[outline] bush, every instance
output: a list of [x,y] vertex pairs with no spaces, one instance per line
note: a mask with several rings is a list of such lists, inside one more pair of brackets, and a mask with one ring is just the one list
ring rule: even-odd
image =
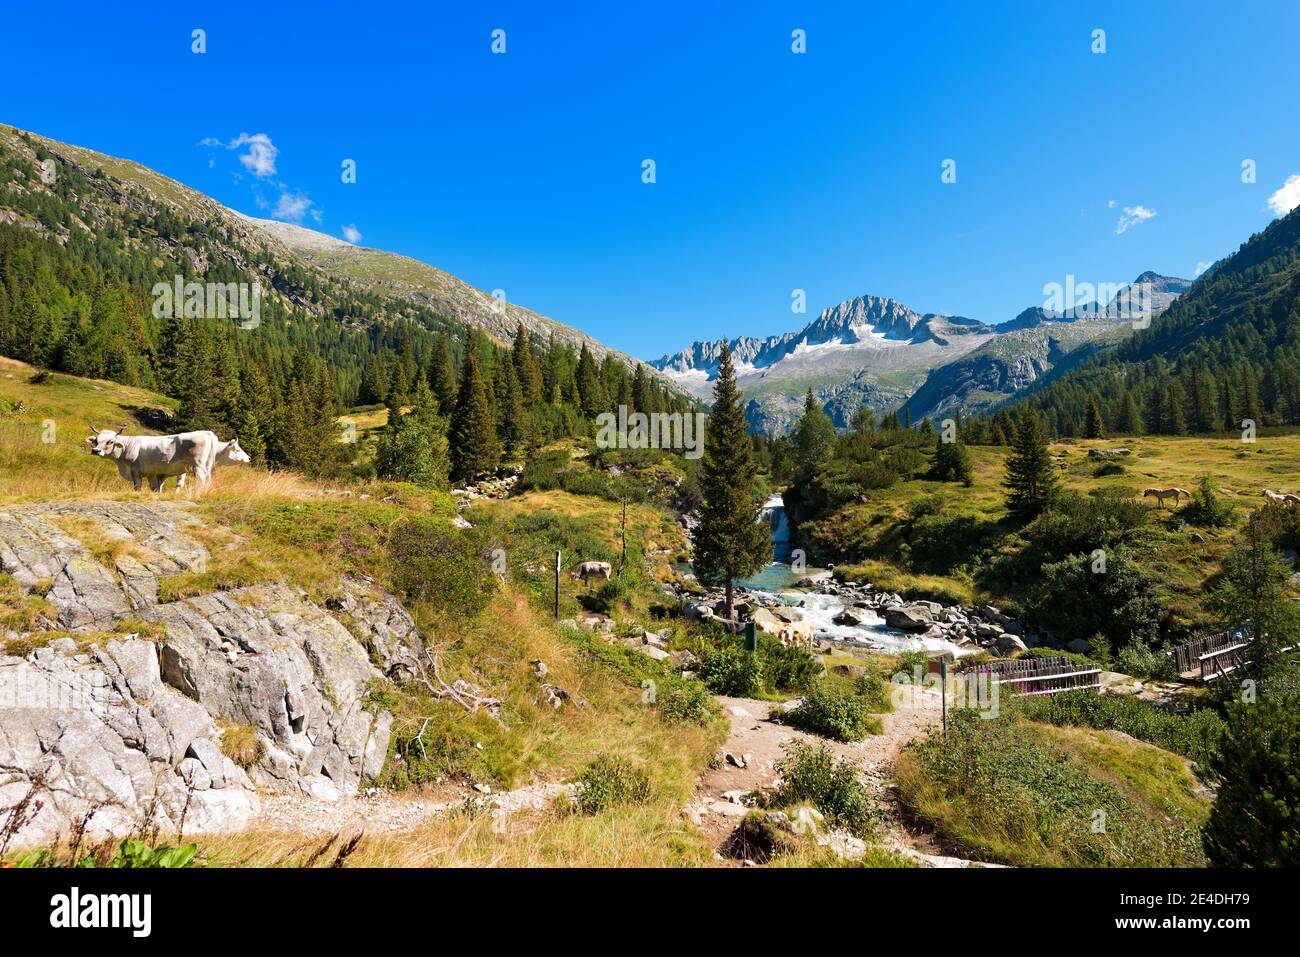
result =
[[1190,758],[1204,769],[1219,750],[1225,728],[1224,720],[1212,709],[1199,709],[1186,714],[1168,712],[1131,695],[1102,694],[1081,691],[1016,699],[1015,706],[1020,713],[1033,720],[1059,725],[1083,726],[1104,730],[1115,730]]
[[871,712],[867,700],[850,690],[843,690],[824,683],[809,691],[800,705],[785,714],[785,720],[791,724],[813,733],[821,734],[843,742],[860,741],[869,734],[879,734],[882,729],[880,719]]
[[1163,649],[1156,649],[1140,643],[1132,643],[1123,647],[1116,657],[1115,666],[1119,672],[1146,679],[1171,680],[1177,677],[1174,659]]
[[1295,823],[1300,812],[1300,717],[1295,708],[1297,702],[1260,697],[1256,703],[1235,703],[1229,709],[1223,748],[1211,761],[1212,768],[1221,783],[1203,835],[1204,849],[1212,865],[1230,867],[1300,867],[1300,830]]
[[649,774],[643,769],[635,768],[624,758],[608,755],[602,755],[584,768],[579,778],[574,799],[574,808],[581,813],[591,815],[600,813],[612,807],[643,804],[648,800],[650,793]]
[[812,687],[820,680],[823,665],[814,655],[802,648],[783,645],[777,637],[764,633],[759,633],[759,650],[765,689],[769,692],[802,692]]
[[701,662],[697,672],[700,678],[714,694],[736,697],[754,697],[761,693],[763,688],[763,675],[762,662],[759,656],[744,649],[740,642],[729,641],[719,648],[704,650],[700,656]]
[[[897,783],[904,802],[916,815],[934,825],[963,855],[1020,866],[1131,867],[1203,866],[1197,823],[1156,796],[1148,803],[1144,796],[1090,774],[1088,767],[1076,754],[1051,744],[1040,729],[1012,714],[990,720],[972,710],[960,709],[950,714],[946,736],[933,732],[925,740],[909,743],[896,764]],[[1164,767],[1160,775],[1180,775],[1179,769]],[[1098,812],[1104,814],[1105,828],[1097,829]],[[1142,774],[1156,773],[1144,766]]]
[[718,708],[709,690],[703,683],[696,681],[682,681],[671,683],[659,693],[657,701],[661,717],[668,722],[706,726],[712,722],[718,713]]
[[786,807],[809,802],[820,811],[831,825],[859,836],[866,836],[874,829],[878,815],[866,787],[858,778],[856,769],[846,761],[836,762],[834,755],[825,745],[812,746],[794,739],[783,746],[784,756],[775,764],[782,782],[767,800],[771,807]]
[[878,713],[891,711],[893,706],[888,684],[878,672],[868,671],[858,677],[854,683],[854,693],[864,701],[869,709]]
[[1237,516],[1237,509],[1234,504],[1219,498],[1212,479],[1209,475],[1202,475],[1192,496],[1192,501],[1177,512],[1177,516],[1191,524],[1207,527],[1222,527],[1234,524]]
[[[1064,642],[1079,638],[1095,642],[1094,636],[1100,634],[1110,649],[1119,650],[1132,641],[1153,645],[1160,641],[1167,612],[1155,594],[1152,574],[1120,550],[1108,554],[1106,572],[1093,572],[1093,559],[1087,554],[1079,554],[1042,567],[1042,579],[1029,593],[1025,604],[1031,620],[1053,625]],[[1093,657],[1103,661],[1102,653],[1096,650]]]
[[417,516],[401,521],[393,530],[388,543],[392,582],[398,593],[408,601],[425,601],[441,612],[451,612],[472,617],[485,607],[494,590],[495,578],[486,559],[486,548],[478,530],[451,527],[445,519]]

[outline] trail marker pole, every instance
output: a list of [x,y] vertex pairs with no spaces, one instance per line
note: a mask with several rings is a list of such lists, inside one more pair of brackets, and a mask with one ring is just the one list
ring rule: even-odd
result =
[[942,719],[943,735],[946,741],[947,721],[946,694],[947,680],[947,659],[945,657],[940,659],[941,689],[941,699]]
[[559,621],[560,596],[561,551],[557,549],[555,559],[555,585],[554,608],[554,616],[555,620]]

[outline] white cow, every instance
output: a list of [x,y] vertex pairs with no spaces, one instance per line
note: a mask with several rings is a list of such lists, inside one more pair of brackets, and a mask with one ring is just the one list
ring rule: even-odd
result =
[[121,476],[132,481],[136,492],[142,489],[142,480],[148,480],[151,490],[161,491],[165,478],[193,473],[202,486],[210,483],[218,439],[214,432],[205,430],[165,436],[126,436],[125,425],[116,430],[97,430],[87,440],[91,454],[114,460]]
[[[214,471],[216,466],[230,464],[246,464],[251,462],[251,457],[240,447],[237,437],[228,442],[218,440],[209,472]],[[178,489],[184,488],[188,474],[194,474],[191,472],[180,474],[177,484]]]
[[612,572],[612,567],[610,563],[606,562],[591,561],[581,563],[572,574],[573,578],[580,579],[589,584],[589,579],[595,577],[599,578],[610,579]]

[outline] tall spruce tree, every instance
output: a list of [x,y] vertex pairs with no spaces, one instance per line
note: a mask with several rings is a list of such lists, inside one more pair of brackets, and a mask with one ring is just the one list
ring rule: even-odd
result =
[[816,400],[810,388],[806,394],[803,414],[793,436],[795,478],[797,482],[805,483],[812,479],[818,469],[832,457],[837,445],[837,433],[831,420]]
[[444,416],[449,415],[455,407],[458,393],[458,386],[455,367],[452,360],[449,338],[446,332],[439,334],[434,344],[433,355],[429,372],[430,383],[438,402],[440,411]]
[[499,461],[500,451],[494,419],[479,365],[476,345],[471,341],[465,348],[465,359],[461,372],[459,393],[451,424],[451,478],[459,482],[469,482],[493,470]]
[[700,481],[702,500],[699,510],[699,524],[695,532],[693,565],[697,577],[706,584],[724,584],[727,617],[733,617],[735,580],[758,571],[771,559],[772,549],[769,529],[760,519],[761,504],[756,486],[756,469],[740,392],[736,385],[729,347],[724,343],[714,391],[714,404],[707,424],[702,472]]
[[1057,479],[1049,454],[1046,430],[1041,416],[1030,407],[1023,407],[1020,412],[1011,451],[1007,458],[1004,485],[1007,491],[1008,510],[1015,516],[1026,519],[1033,518],[1048,506],[1056,489]]
[[936,441],[930,474],[933,479],[940,481],[960,482],[969,488],[973,483],[973,472],[967,448],[959,435],[945,435],[945,430],[941,428],[936,435]]
[[1089,395],[1086,406],[1084,428],[1084,437],[1088,439],[1102,439],[1106,437],[1106,433],[1104,421],[1098,401],[1094,395]]

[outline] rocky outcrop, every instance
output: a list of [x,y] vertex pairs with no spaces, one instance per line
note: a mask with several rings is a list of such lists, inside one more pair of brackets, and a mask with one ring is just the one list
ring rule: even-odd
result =
[[[17,839],[36,843],[67,829],[93,808],[90,833],[122,833],[146,817],[163,827],[198,831],[240,827],[257,808],[257,789],[301,793],[326,800],[354,792],[362,780],[379,775],[387,752],[392,716],[368,703],[368,683],[386,674],[400,677],[414,665],[420,639],[415,623],[396,600],[365,579],[344,579],[339,596],[322,606],[296,587],[270,584],[158,603],[159,578],[207,568],[208,551],[193,533],[201,524],[187,502],[32,505],[0,508],[0,570],[22,589],[43,596],[47,607],[32,634],[0,633],[0,646],[37,647],[24,657],[0,654],[0,817],[40,780],[39,810]],[[227,733],[255,743],[239,752],[247,768],[236,765],[222,750]]]

